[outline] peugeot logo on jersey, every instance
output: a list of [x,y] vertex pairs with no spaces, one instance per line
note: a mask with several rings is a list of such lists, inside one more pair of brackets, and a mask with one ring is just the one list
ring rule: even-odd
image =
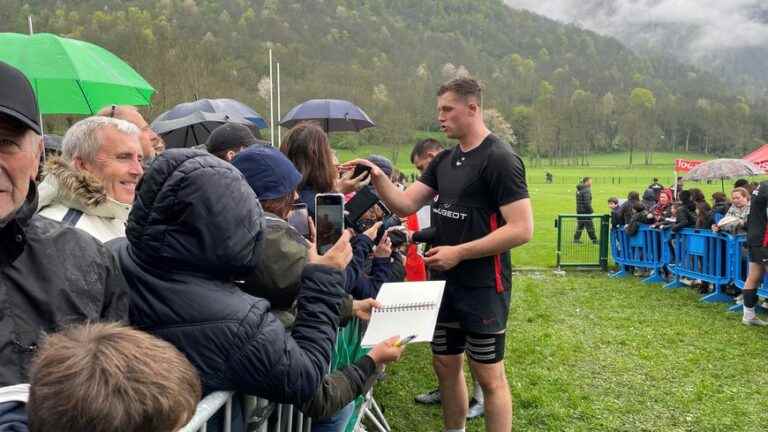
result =
[[433,208],[433,212],[446,217],[459,220],[463,220],[467,218],[468,215],[465,213],[457,212],[439,208]]

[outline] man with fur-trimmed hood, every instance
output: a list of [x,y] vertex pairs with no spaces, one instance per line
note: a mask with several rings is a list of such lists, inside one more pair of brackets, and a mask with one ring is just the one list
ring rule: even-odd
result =
[[97,116],[87,118],[76,123],[65,134],[62,145],[62,157],[49,159],[45,167],[46,177],[39,187],[40,193],[39,211],[40,215],[84,230],[102,242],[125,236],[125,226],[134,198],[136,186],[143,173],[142,164],[143,154],[139,139],[140,132],[136,126],[124,120]]

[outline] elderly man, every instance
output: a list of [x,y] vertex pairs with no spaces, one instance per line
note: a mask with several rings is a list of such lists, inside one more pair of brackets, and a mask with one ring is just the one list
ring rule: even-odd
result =
[[143,117],[136,107],[128,105],[116,105],[112,104],[103,108],[96,114],[99,116],[114,118],[126,121],[136,126],[140,131],[140,141],[143,153],[145,163],[149,162],[158,154],[165,150],[165,144],[161,137],[157,135]]
[[44,216],[84,230],[99,240],[105,242],[125,235],[125,226],[134,198],[136,186],[143,173],[142,163],[143,154],[139,139],[140,129],[127,121],[105,117],[89,117],[78,122],[65,133],[62,145],[62,158],[51,158],[45,166],[46,178],[40,186],[39,214]]
[[22,73],[9,65],[0,62],[0,286],[3,294],[0,302],[3,312],[0,317],[0,387],[27,382],[27,368],[37,349],[38,339],[43,332],[53,332],[65,325],[81,322],[107,320],[127,320],[128,310],[126,283],[113,256],[104,246],[87,234],[54,221],[35,215],[38,196],[34,180],[38,170],[38,161],[43,150],[37,103],[31,86]]

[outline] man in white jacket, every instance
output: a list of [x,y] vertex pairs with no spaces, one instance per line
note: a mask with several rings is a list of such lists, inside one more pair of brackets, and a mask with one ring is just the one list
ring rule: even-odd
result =
[[139,139],[140,131],[136,126],[124,120],[97,116],[83,119],[72,126],[64,136],[62,144],[62,158],[51,158],[45,165],[46,177],[39,187],[39,215],[82,229],[103,242],[125,235],[125,225],[134,199],[136,186],[143,173],[142,165],[143,153]]

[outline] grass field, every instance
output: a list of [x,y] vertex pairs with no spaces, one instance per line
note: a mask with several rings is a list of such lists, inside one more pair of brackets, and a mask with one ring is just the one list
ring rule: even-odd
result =
[[[514,277],[513,302],[507,333],[506,367],[514,402],[514,431],[697,431],[764,431],[768,422],[768,375],[764,374],[766,330],[740,325],[740,315],[725,312],[724,306],[698,303],[698,295],[689,289],[668,290],[659,285],[644,285],[633,278],[620,281],[610,280],[603,274],[570,273],[562,278],[543,271]],[[388,369],[386,380],[376,387],[375,397],[381,404],[394,431],[441,431],[441,412],[439,406],[423,406],[413,403],[413,395],[436,386],[428,345],[420,344],[409,348],[403,360]],[[469,421],[468,431],[484,431],[483,419]]]

